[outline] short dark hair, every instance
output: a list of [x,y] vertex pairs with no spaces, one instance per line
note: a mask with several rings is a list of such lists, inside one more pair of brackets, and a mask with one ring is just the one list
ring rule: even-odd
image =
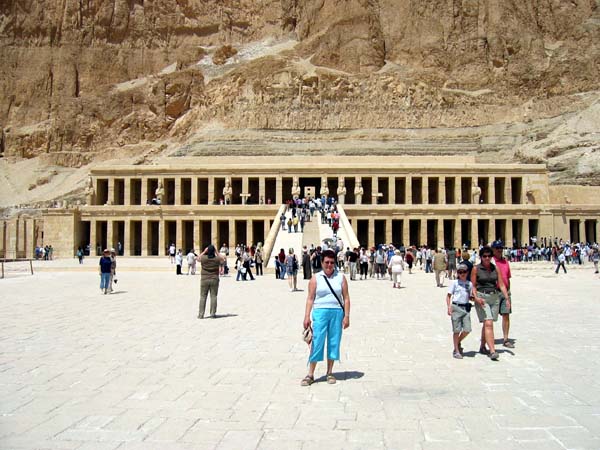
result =
[[215,258],[216,254],[216,250],[215,246],[211,244],[211,245],[208,246],[207,250],[207,254],[208,258]]
[[321,260],[323,260],[326,258],[330,258],[334,260],[335,262],[336,258],[335,251],[328,249],[323,252],[322,251]]
[[480,252],[480,256],[482,256],[485,254],[487,254],[491,256],[493,255],[493,249],[488,246],[486,246],[482,248]]

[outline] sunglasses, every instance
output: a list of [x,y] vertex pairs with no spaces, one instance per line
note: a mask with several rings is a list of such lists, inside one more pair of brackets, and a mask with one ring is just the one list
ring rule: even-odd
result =
[[466,271],[458,271],[456,272],[460,275],[461,274],[465,274],[468,272]]
[[490,258],[493,256],[489,254],[485,254],[487,255],[482,255],[481,258]]
[[325,265],[334,264],[336,263],[333,261],[323,261],[322,265],[323,264],[327,264]]

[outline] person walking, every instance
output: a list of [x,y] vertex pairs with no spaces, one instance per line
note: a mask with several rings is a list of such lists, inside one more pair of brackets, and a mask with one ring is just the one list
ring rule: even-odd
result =
[[303,247],[302,262],[303,274],[303,279],[307,280],[311,280],[312,274],[310,256],[307,249],[306,245],[304,246]]
[[198,319],[204,319],[207,298],[209,293],[211,298],[210,305],[210,317],[215,318],[217,310],[217,299],[220,279],[219,278],[220,266],[223,261],[223,257],[217,252],[213,244],[207,246],[197,259],[201,265],[201,274],[200,295]]
[[394,253],[389,262],[391,269],[391,276],[393,283],[393,288],[400,288],[400,281],[402,273],[404,269],[404,261],[399,250],[395,250]]
[[308,374],[301,381],[301,386],[309,386],[315,382],[314,374],[317,362],[323,361],[325,342],[327,340],[327,366],[326,379],[328,384],[336,384],[336,379],[333,373],[334,362],[340,358],[340,346],[342,334],[342,329],[347,329],[350,324],[350,299],[346,277],[336,268],[336,256],[334,251],[327,250],[322,253],[322,264],[323,270],[312,277],[309,283],[303,325],[305,330],[312,327],[313,337],[310,345],[309,366]]
[[297,287],[297,274],[299,265],[295,254],[294,253],[294,249],[290,247],[288,254],[285,261],[288,278],[289,288],[290,286],[290,292],[294,292],[298,290]]
[[197,257],[193,249],[192,248],[186,256],[187,266],[187,275],[195,275],[196,271],[196,257]]
[[495,266],[491,263],[493,252],[490,247],[483,247],[480,252],[481,263],[473,267],[471,274],[471,281],[475,294],[475,303],[477,315],[482,327],[480,348],[479,352],[487,355],[494,361],[499,359],[499,356],[495,349],[493,322],[497,322],[499,310],[499,291],[503,294],[507,300],[507,307],[510,308],[510,299],[502,278],[498,276],[498,271]]
[[463,359],[463,350],[461,343],[472,330],[471,325],[470,313],[471,307],[470,300],[474,297],[473,286],[471,282],[467,279],[468,269],[466,265],[461,263],[457,267],[457,273],[458,279],[454,280],[450,283],[446,299],[447,308],[447,312],[451,319],[453,331],[453,342],[454,346],[453,353],[454,358],[459,359]]
[[181,249],[180,248],[177,252],[176,256],[175,254],[176,271],[176,275],[182,275],[182,271],[183,257]]
[[116,269],[117,265],[116,256],[116,252],[114,248],[111,248],[110,252],[111,264],[111,272],[109,282],[109,293],[113,293],[113,283],[117,284]]
[[257,276],[263,276],[263,249],[262,242],[259,242],[257,245],[254,257],[256,273]]
[[171,243],[168,249],[168,253],[169,255],[170,261],[172,264],[175,263],[176,249],[175,245],[172,243]]
[[242,254],[242,258],[243,266],[246,270],[246,276],[250,276],[249,277],[251,281],[255,280],[255,279],[252,273],[251,268],[252,259],[250,255],[248,247],[245,247]]
[[279,264],[280,277],[281,281],[285,279],[286,271],[285,258],[286,260],[285,250],[281,247],[280,251],[277,256]]
[[565,252],[559,249],[558,254],[556,260],[556,268],[555,273],[558,274],[559,272],[560,267],[562,267],[565,274],[567,273],[566,266],[565,268],[565,263],[566,259]]
[[104,249],[102,256],[100,258],[99,263],[100,285],[100,289],[103,294],[108,294],[109,290],[109,284],[112,271],[112,261],[110,257],[110,253],[108,249]]
[[600,257],[600,248],[593,248],[592,251],[591,258],[591,262],[592,260],[595,269],[594,274],[598,274],[599,272],[598,265],[599,267]]
[[79,247],[77,251],[77,255],[79,263],[79,264],[83,264],[84,255],[84,251],[83,251],[82,247]]
[[437,287],[443,287],[444,280],[444,276],[446,272],[447,268],[447,264],[446,257],[442,251],[439,247],[437,252],[433,251],[433,268],[435,275],[436,283]]
[[[511,296],[510,285],[511,273],[509,261],[503,255],[503,242],[498,240],[492,243],[493,257],[493,262],[497,269],[499,277],[501,277],[509,296]],[[510,316],[512,312],[512,297],[507,300],[501,292],[500,294],[499,313],[502,317],[503,346],[509,348],[514,348],[513,342],[509,339],[510,321]]]

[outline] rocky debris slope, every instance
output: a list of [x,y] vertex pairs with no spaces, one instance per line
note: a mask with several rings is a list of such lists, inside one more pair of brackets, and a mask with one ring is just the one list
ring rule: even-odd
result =
[[[197,139],[217,123],[233,135],[243,136],[245,129],[265,130],[263,141],[280,132],[294,141],[297,129],[313,135],[315,149],[333,133],[350,133],[345,143],[368,150],[407,153],[452,152],[454,147],[485,154],[495,143],[506,161],[548,161],[556,182],[600,183],[589,175],[597,160],[597,134],[588,131],[582,138],[576,122],[593,114],[600,78],[600,1],[466,0],[261,0],[133,0],[7,0],[0,3],[0,150],[7,161],[40,157],[42,166],[74,168],[110,159],[144,163],[173,149],[198,151]],[[261,145],[240,141],[231,146],[219,144],[219,152],[259,151]],[[396,137],[385,141],[386,130],[419,130],[417,141]],[[466,141],[437,139],[437,128],[448,129],[441,135],[468,134]],[[362,130],[380,129],[382,133],[366,133],[373,142],[360,142]]]

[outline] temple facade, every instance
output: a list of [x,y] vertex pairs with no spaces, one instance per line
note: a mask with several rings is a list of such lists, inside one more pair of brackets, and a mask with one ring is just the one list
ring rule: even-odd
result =
[[325,155],[312,157],[215,157],[173,158],[173,164],[145,166],[99,166],[91,170],[86,186],[85,201],[78,205],[64,205],[46,210],[41,221],[20,224],[15,229],[5,221],[0,238],[5,256],[17,248],[23,257],[29,255],[43,228],[43,242],[52,244],[56,257],[72,257],[79,246],[90,246],[92,256],[103,248],[120,247],[124,256],[163,256],[171,243],[185,251],[211,244],[263,243],[277,222],[281,205],[294,196],[333,196],[341,204],[360,245],[387,243],[441,247],[475,246],[500,238],[509,245],[527,245],[532,237],[538,243],[556,238],[577,242],[597,242],[600,234],[600,187],[551,186],[545,165],[527,164],[480,164],[471,157],[352,157]]

